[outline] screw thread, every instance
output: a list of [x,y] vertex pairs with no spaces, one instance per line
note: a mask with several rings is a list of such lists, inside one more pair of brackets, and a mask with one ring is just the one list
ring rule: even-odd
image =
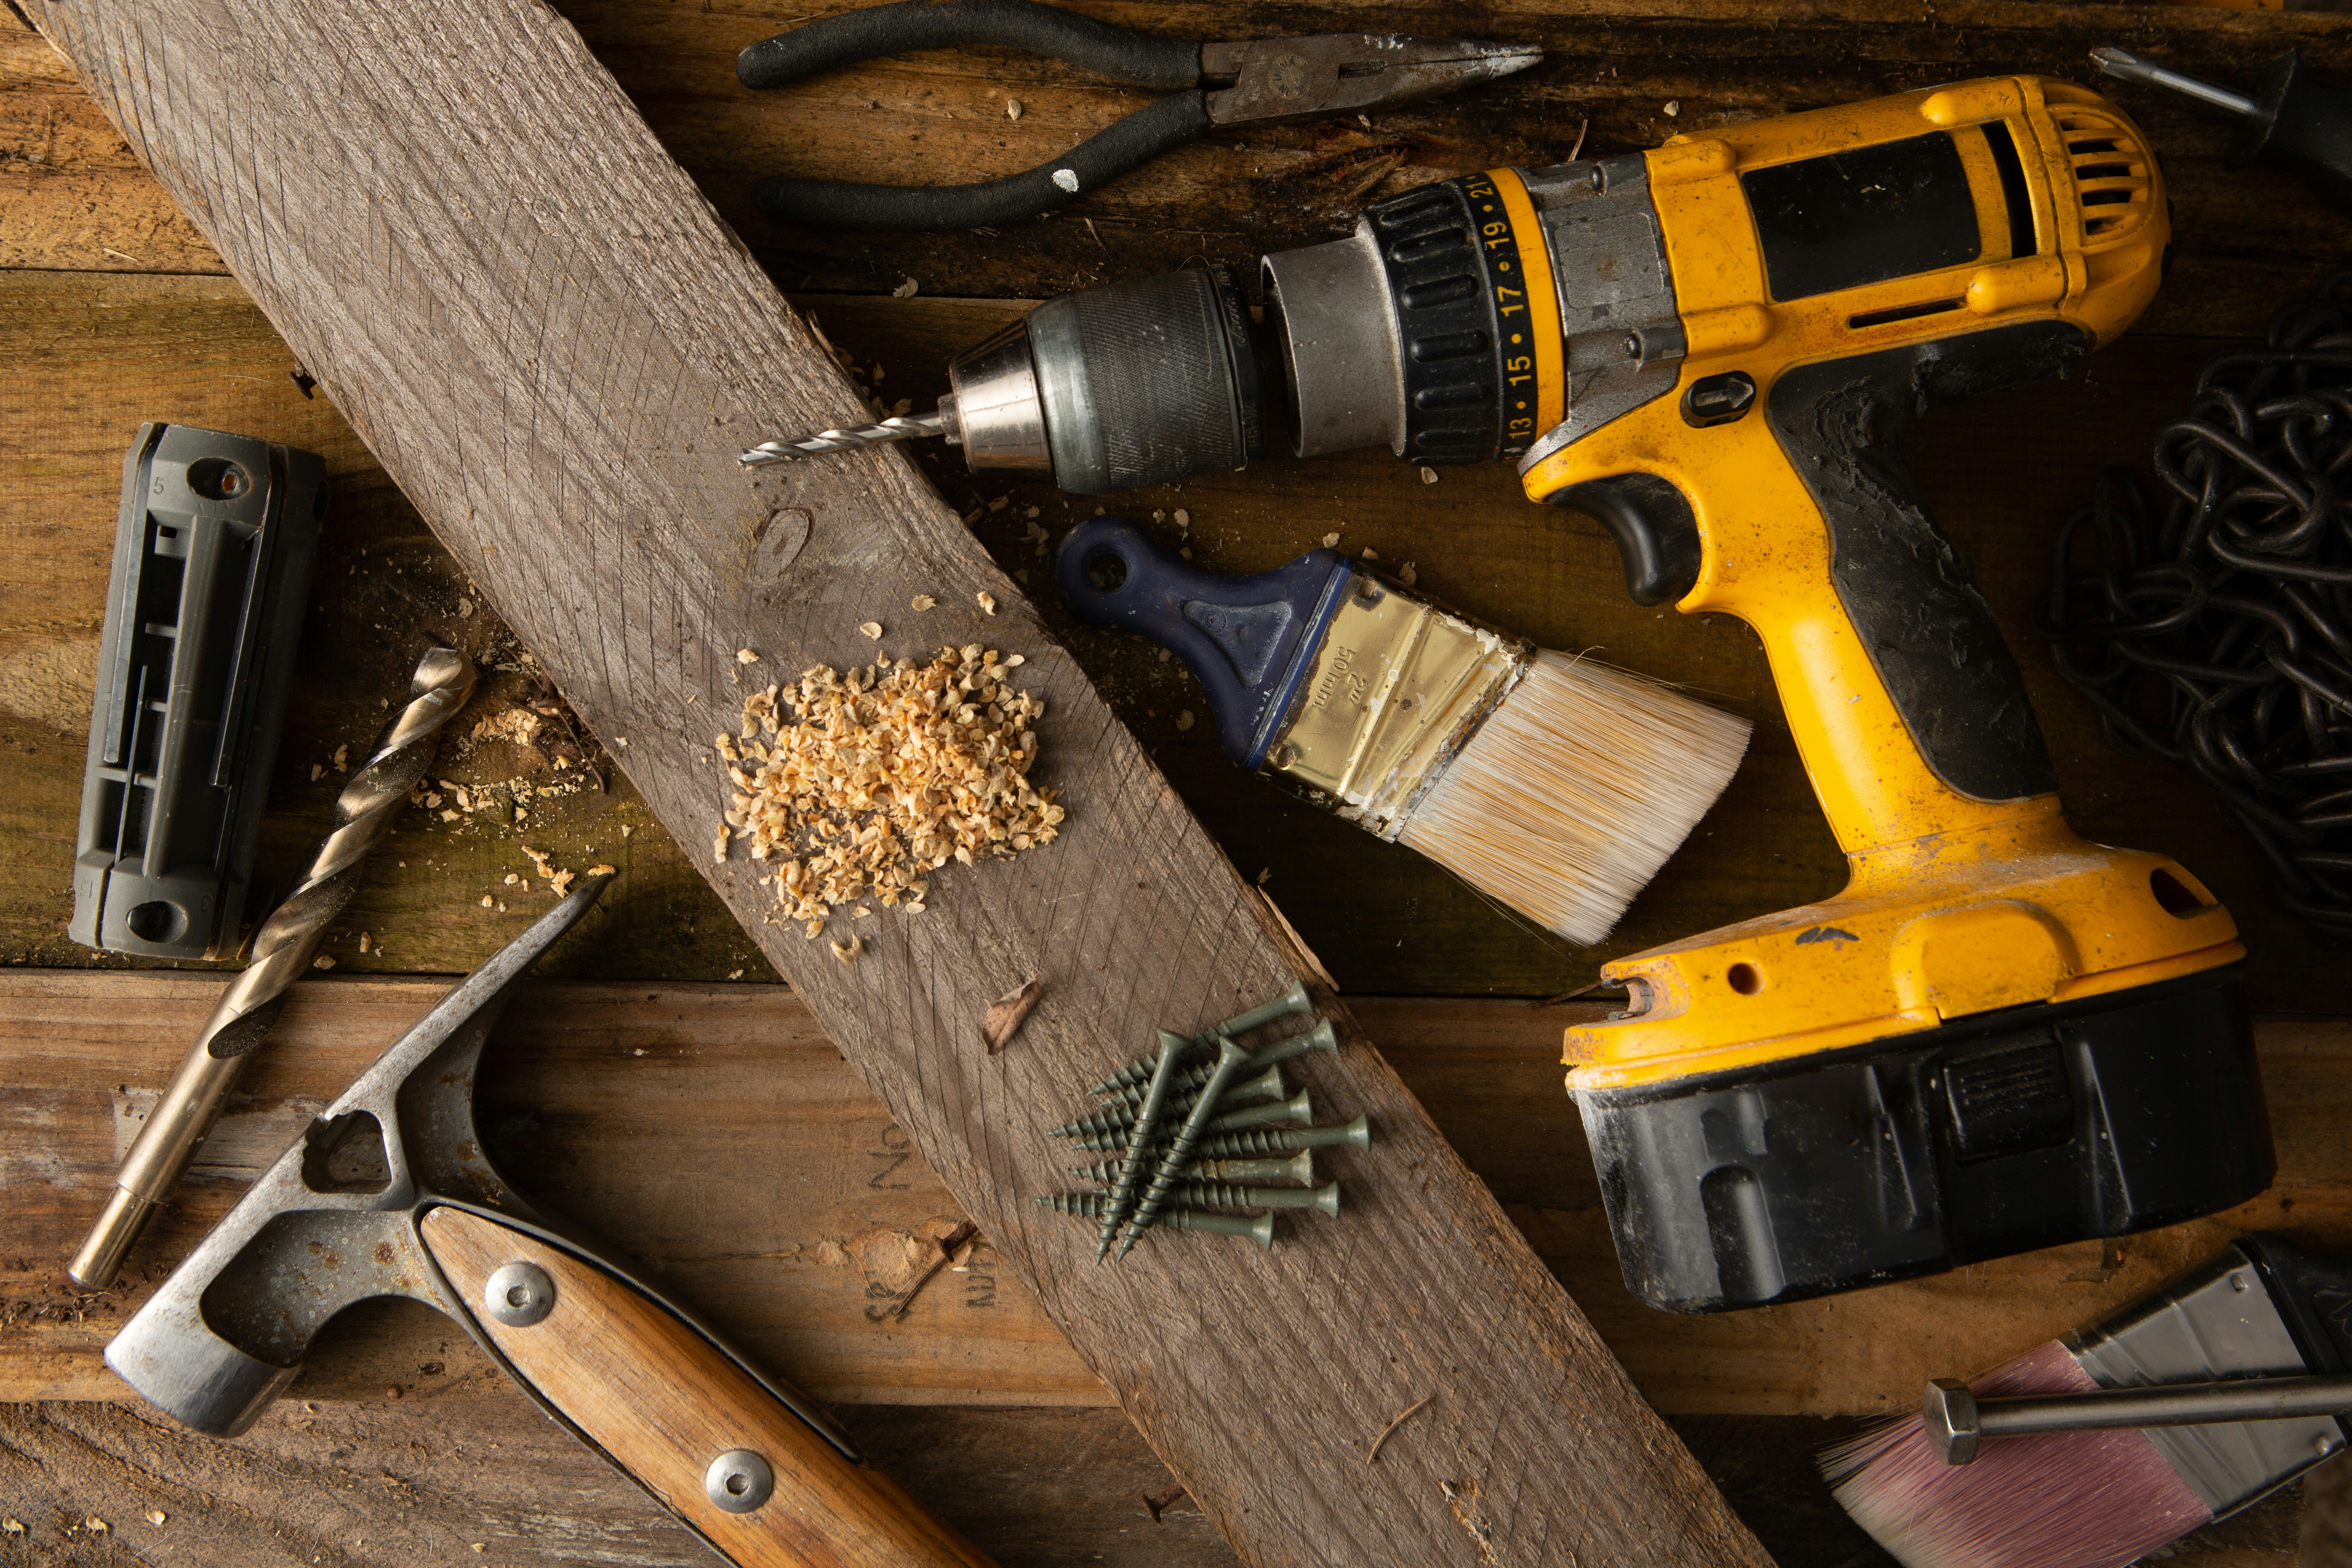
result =
[[1211,1121],[1217,1100],[1236,1072],[1251,1059],[1248,1053],[1221,1036],[1219,1058],[1207,1084],[1202,1087],[1196,1102],[1160,1157],[1148,1189],[1130,1217],[1119,1257],[1130,1254],[1141,1235],[1150,1228],[1183,1166],[1191,1161],[1192,1148]]
[[[1133,1101],[1103,1108],[1051,1130],[1052,1136],[1069,1137],[1108,1131],[1116,1128],[1132,1125],[1139,1112],[1141,1100],[1148,1089],[1138,1089]],[[1254,1101],[1284,1099],[1287,1092],[1277,1069],[1270,1066],[1264,1074],[1227,1088],[1220,1097],[1220,1103],[1238,1105]],[[1208,1077],[1204,1072],[1188,1089],[1182,1087],[1184,1074],[1180,1073],[1173,1081],[1163,1110],[1165,1114],[1188,1114],[1204,1089]]]
[[[1176,1229],[1246,1237],[1270,1247],[1273,1236],[1273,1217],[1269,1213],[1254,1217],[1201,1212],[1191,1208],[1178,1207],[1166,1210],[1159,1215],[1159,1222]],[[1084,1218],[1097,1218],[1104,1211],[1106,1194],[1088,1192],[1040,1195],[1034,1200],[1037,1205]]]
[[1183,1181],[1173,1184],[1168,1191],[1169,1202],[1184,1206],[1222,1208],[1314,1209],[1329,1217],[1338,1216],[1340,1187],[1336,1180],[1318,1188],[1279,1187],[1207,1181]]
[[[1211,1135],[1237,1133],[1273,1122],[1311,1120],[1311,1095],[1304,1088],[1287,1100],[1252,1106],[1217,1117],[1207,1125]],[[1127,1151],[1131,1147],[1131,1128],[1114,1128],[1109,1131],[1084,1135],[1075,1140],[1077,1148],[1087,1151]],[[1229,1153],[1278,1152],[1284,1146],[1269,1145],[1263,1148],[1228,1148],[1213,1152]],[[1164,1144],[1167,1141],[1165,1133],[1154,1131],[1150,1142]],[[1195,1154],[1212,1152],[1196,1148]]]
[[[1296,982],[1275,1000],[1229,1019],[1186,1039],[1186,1055],[1205,1054],[1214,1049],[1218,1037],[1240,1036],[1286,1016],[1311,1012],[1313,1005],[1302,982]],[[1149,1055],[1136,1058],[1108,1079],[1089,1088],[1088,1093],[1102,1095],[1147,1080],[1156,1066],[1157,1056]],[[1268,1062],[1287,1058],[1268,1054],[1276,1047],[1269,1046],[1255,1053],[1258,1061]],[[1337,1049],[1335,1042],[1312,1048]],[[1201,1079],[1205,1082],[1208,1068],[1203,1063]]]
[[[1260,1047],[1252,1052],[1253,1066],[1274,1066],[1314,1050],[1335,1054],[1338,1048],[1334,1026],[1325,1019],[1310,1030]],[[1108,1098],[1114,1104],[1139,1104],[1144,1089],[1137,1083],[1111,1087],[1098,1085],[1090,1092]],[[1206,1082],[1213,1068],[1208,1063],[1196,1063],[1181,1070],[1175,1085],[1180,1090],[1194,1089]]]
[[[1160,1056],[1145,1099],[1131,1130],[1133,1144],[1128,1149],[1101,1221],[1097,1257],[1097,1263],[1107,1257],[1121,1225],[1132,1208],[1143,1175],[1154,1133],[1159,1125],[1185,1043],[1182,1037],[1164,1030],[1160,1032]],[[1208,1108],[1204,1103],[1195,1109],[1205,1111]]]

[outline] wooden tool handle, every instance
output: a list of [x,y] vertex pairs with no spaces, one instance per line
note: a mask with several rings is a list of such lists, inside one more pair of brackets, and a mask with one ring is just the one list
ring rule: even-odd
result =
[[[619,1465],[735,1563],[754,1568],[991,1568],[989,1560],[887,1478],[847,1458],[705,1337],[656,1301],[583,1259],[498,1222],[461,1209],[442,1206],[426,1215],[421,1227],[425,1245],[484,1331],[516,1372]],[[747,1511],[732,1511],[712,1500],[708,1480],[714,1460],[743,1450],[758,1456],[773,1475],[773,1495]],[[552,1297],[542,1317],[522,1323],[502,1321],[487,1300],[491,1277],[512,1263],[534,1267]],[[509,1296],[508,1318],[530,1318],[541,1282],[525,1275],[520,1296]]]

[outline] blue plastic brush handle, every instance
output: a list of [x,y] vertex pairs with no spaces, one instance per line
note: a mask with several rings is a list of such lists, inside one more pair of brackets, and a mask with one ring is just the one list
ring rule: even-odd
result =
[[[1253,576],[1230,576],[1200,571],[1160,545],[1139,526],[1120,518],[1097,516],[1077,526],[1059,546],[1056,578],[1074,612],[1093,626],[1138,633],[1178,655],[1205,688],[1224,750],[1241,766],[1255,772],[1283,731],[1331,620],[1357,573],[1346,558],[1330,550],[1315,550],[1281,567]],[[1117,580],[1115,587],[1097,586],[1097,577]]]

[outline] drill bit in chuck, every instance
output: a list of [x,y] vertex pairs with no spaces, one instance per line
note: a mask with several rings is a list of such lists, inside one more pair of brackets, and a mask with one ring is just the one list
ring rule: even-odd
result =
[[832,428],[804,438],[768,441],[743,451],[738,460],[746,467],[765,466],[834,452],[919,437],[949,435],[944,410],[926,414],[889,417],[877,423],[842,428]]
[[320,942],[356,889],[359,864],[382,837],[431,766],[441,729],[472,694],[477,674],[470,660],[453,649],[428,649],[415,668],[408,702],[396,712],[336,801],[336,826],[316,850],[299,884],[256,932],[249,965],[236,975],[200,1030],[190,1053],[124,1158],[109,1204],[70,1267],[71,1279],[85,1289],[110,1286],[151,1212],[170,1192],[209,1131],[251,1052],[262,1042],[282,1007],[286,990],[310,967]]

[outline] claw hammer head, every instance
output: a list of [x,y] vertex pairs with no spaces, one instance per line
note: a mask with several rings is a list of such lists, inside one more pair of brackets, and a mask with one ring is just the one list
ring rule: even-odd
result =
[[586,876],[577,889],[446,995],[309,1127],[108,1345],[106,1363],[141,1394],[188,1426],[227,1437],[243,1432],[293,1379],[317,1331],[344,1308],[368,1298],[404,1295],[472,1323],[472,1317],[425,1250],[417,1224],[432,1207],[449,1205],[493,1211],[506,1220],[544,1228],[547,1223],[488,1164],[474,1125],[472,1097],[479,1053],[523,973],[593,905],[613,876]]

